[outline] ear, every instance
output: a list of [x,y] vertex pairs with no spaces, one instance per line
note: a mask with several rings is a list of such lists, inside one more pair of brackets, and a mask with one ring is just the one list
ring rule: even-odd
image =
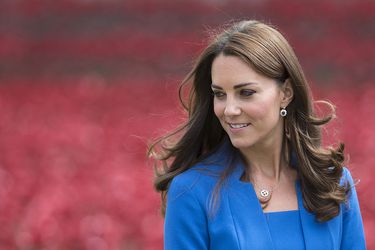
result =
[[280,102],[281,107],[287,107],[289,104],[293,99],[294,94],[294,90],[293,90],[290,78],[286,79],[282,87],[281,88],[281,104]]

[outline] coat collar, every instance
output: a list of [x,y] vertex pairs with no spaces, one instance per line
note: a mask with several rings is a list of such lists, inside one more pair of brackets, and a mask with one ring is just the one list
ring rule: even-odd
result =
[[[234,171],[233,171],[228,180],[230,189],[228,193],[228,199],[234,223],[237,230],[237,234],[241,245],[241,249],[248,249],[250,245],[255,249],[262,249],[262,246],[267,246],[267,249],[276,249],[272,244],[271,235],[262,209],[259,201],[256,195],[253,185],[250,183],[241,181],[240,178],[244,172],[245,168],[242,160],[236,159]],[[303,201],[300,182],[297,180],[295,184],[298,202],[298,207],[301,220],[306,249],[308,250],[321,249],[332,249],[334,240],[327,223],[321,223],[317,222],[314,215],[306,210],[303,204]],[[222,158],[224,150],[222,146],[220,152]],[[230,145],[224,145],[224,149],[229,147]]]

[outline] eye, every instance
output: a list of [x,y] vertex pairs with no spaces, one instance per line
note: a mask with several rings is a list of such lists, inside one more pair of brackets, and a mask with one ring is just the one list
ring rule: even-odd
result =
[[215,90],[213,90],[213,93],[214,97],[219,98],[223,97],[225,94],[223,92]]
[[244,90],[241,90],[240,94],[243,96],[248,97],[254,94],[255,92],[256,94],[256,91],[247,89],[242,89]]

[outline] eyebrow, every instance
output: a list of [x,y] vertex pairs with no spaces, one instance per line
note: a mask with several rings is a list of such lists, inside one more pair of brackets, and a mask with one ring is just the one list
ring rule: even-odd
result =
[[[247,83],[241,83],[234,86],[233,89],[237,89],[248,85],[252,85],[257,84],[253,82],[249,82]],[[220,89],[222,90],[223,88],[213,83],[211,85],[213,88]]]

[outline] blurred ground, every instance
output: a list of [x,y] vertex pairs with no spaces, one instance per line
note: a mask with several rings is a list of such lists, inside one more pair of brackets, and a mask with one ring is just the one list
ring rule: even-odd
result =
[[346,153],[351,156],[347,164],[355,178],[361,180],[357,187],[362,210],[369,249],[375,249],[375,241],[371,236],[375,231],[375,209],[374,190],[371,185],[375,172],[372,168],[375,158],[371,151],[375,146],[375,127],[374,47],[375,7],[373,1],[316,1],[312,4],[295,1],[283,2],[273,1],[164,1],[72,0],[68,1],[2,0],[0,6],[0,249],[162,249],[163,222],[158,213],[159,197],[152,189],[152,172],[145,158],[146,144],[153,138],[173,128],[182,118],[177,98],[177,85],[190,68],[193,59],[203,47],[206,27],[215,27],[233,18],[256,18],[276,24],[292,43],[311,83],[316,98],[330,99],[338,107],[338,119],[328,126],[325,144],[341,140],[346,143]]

